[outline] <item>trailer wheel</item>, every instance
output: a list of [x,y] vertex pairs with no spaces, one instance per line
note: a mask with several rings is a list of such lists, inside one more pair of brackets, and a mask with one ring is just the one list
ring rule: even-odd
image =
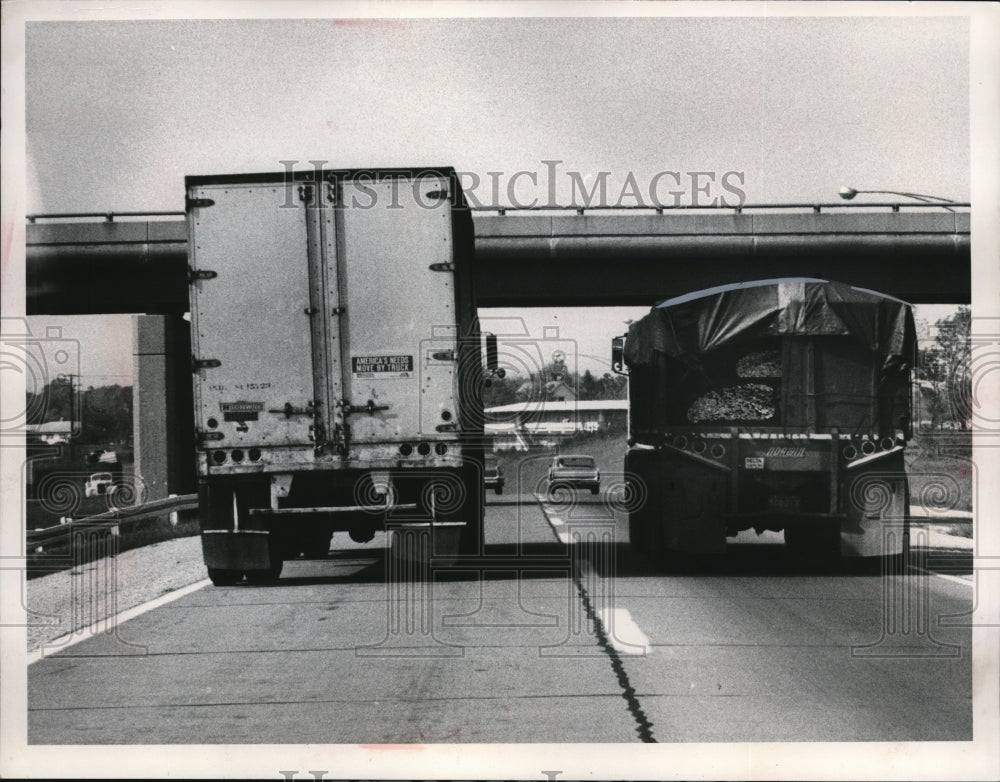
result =
[[308,559],[320,559],[326,557],[330,549],[332,532],[324,527],[317,529],[310,529],[301,536],[300,545],[304,557]]
[[840,528],[838,523],[808,522],[810,523],[793,523],[785,527],[784,533],[786,545],[796,559],[828,567],[834,566],[840,559]]
[[248,583],[256,586],[273,584],[278,580],[283,568],[283,563],[279,560],[277,564],[269,568],[261,570],[250,570],[246,571],[246,575]]
[[208,575],[214,586],[219,587],[235,585],[243,575],[240,571],[214,568],[208,568]]

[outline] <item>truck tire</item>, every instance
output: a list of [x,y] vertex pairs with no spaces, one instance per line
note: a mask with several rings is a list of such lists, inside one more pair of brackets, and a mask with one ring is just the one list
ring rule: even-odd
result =
[[261,570],[250,570],[246,571],[246,575],[248,583],[256,586],[274,584],[279,578],[283,568],[283,563],[279,559],[277,563],[273,565],[269,568]]
[[784,529],[785,542],[790,554],[798,561],[820,566],[825,569],[836,566],[840,557],[840,528],[837,522],[812,521],[804,523],[792,523]]
[[300,541],[300,547],[303,554],[306,559],[320,559],[326,557],[330,549],[332,533],[329,529],[321,528],[319,529],[310,529],[302,534]]
[[231,586],[235,585],[241,578],[243,574],[239,571],[213,568],[208,568],[208,575],[214,586],[218,587]]

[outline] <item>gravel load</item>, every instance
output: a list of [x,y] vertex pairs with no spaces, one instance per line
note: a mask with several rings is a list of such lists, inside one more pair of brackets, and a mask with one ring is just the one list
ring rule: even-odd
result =
[[737,363],[737,375],[742,378],[765,378],[780,377],[782,373],[781,355],[778,349],[752,352],[739,359]]
[[693,423],[716,421],[761,421],[773,418],[776,411],[775,397],[777,392],[770,386],[758,383],[749,383],[711,391],[699,397],[692,403],[687,412],[687,419]]

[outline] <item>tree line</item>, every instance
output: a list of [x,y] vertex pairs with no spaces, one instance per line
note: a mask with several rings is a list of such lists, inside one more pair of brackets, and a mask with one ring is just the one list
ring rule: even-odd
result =
[[570,389],[578,401],[627,399],[627,377],[606,372],[598,376],[588,369],[582,373],[568,370],[564,364],[553,362],[526,377],[519,375],[509,375],[503,378],[493,377],[483,392],[484,405],[488,408],[528,401],[554,401],[562,391],[562,383]]
[[968,429],[972,415],[971,351],[971,309],[967,306],[960,306],[954,315],[935,321],[937,333],[933,342],[919,350],[918,363],[915,373],[919,386],[920,418],[923,422],[929,422],[932,429],[951,428]]
[[50,382],[38,393],[26,392],[27,424],[38,424],[56,421],[72,422],[78,434],[75,441],[84,444],[105,444],[131,440],[133,433],[133,390],[131,386],[113,385],[81,388],[70,378],[56,378]]

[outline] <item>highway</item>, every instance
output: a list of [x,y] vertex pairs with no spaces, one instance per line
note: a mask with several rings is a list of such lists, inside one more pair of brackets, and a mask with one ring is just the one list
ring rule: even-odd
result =
[[928,573],[899,578],[852,566],[823,574],[787,560],[780,536],[741,536],[721,562],[694,562],[680,574],[641,571],[628,555],[626,515],[607,502],[555,506],[525,498],[519,503],[491,496],[487,511],[487,558],[469,570],[434,572],[430,581],[400,580],[384,545],[356,546],[336,538],[329,559],[288,563],[277,586],[204,587],[30,665],[28,679],[28,739],[30,744],[283,744],[567,742],[959,741],[972,739],[971,633],[961,616],[972,610],[971,580]]

